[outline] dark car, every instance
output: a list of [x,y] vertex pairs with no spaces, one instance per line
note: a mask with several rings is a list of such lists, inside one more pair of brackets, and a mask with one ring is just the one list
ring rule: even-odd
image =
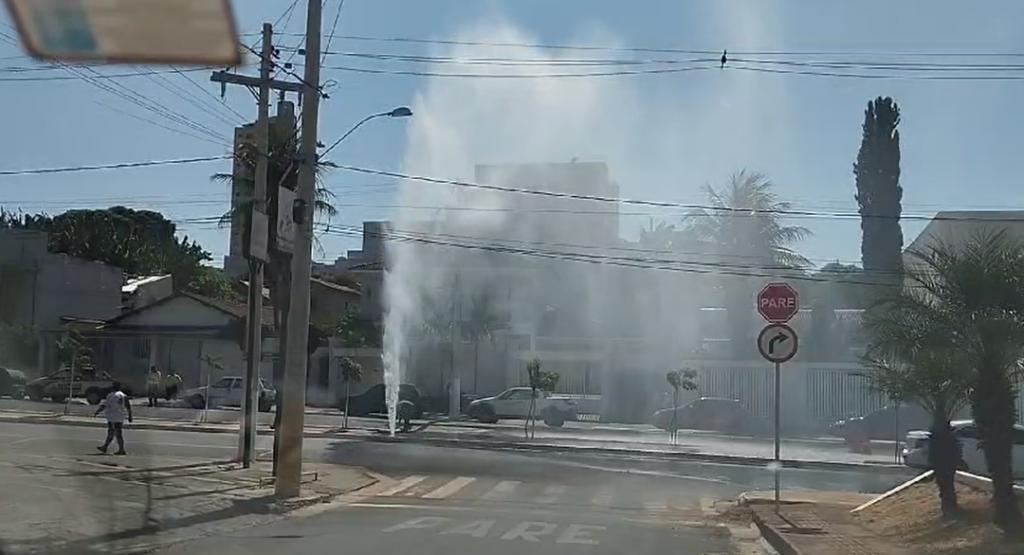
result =
[[[739,400],[725,398],[703,397],[677,408],[675,425],[677,429],[690,429],[709,430],[733,433],[748,433],[755,434],[764,432],[766,423],[752,416]],[[654,413],[653,421],[654,425],[661,429],[668,430],[672,427],[672,408],[660,410]]]
[[9,396],[15,399],[22,399],[25,395],[25,386],[27,382],[27,377],[23,371],[8,368],[0,367],[0,396]]
[[[371,414],[383,414],[387,413],[384,384],[376,384],[361,394],[347,398],[348,404],[349,416],[365,416]],[[399,388],[399,401],[408,401],[412,403],[414,408],[413,418],[422,418],[423,406],[421,396],[417,388],[410,384],[401,384]],[[346,407],[346,398],[342,397],[339,404],[339,409],[344,411]]]

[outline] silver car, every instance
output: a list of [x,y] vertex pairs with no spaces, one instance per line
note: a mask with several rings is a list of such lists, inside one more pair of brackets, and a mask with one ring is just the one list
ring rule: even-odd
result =
[[[981,448],[979,431],[973,420],[959,420],[950,422],[955,437],[961,446],[962,465],[960,469],[977,475],[987,475],[987,465],[984,454]],[[929,468],[929,448],[930,432],[921,430],[909,431],[906,437],[906,445],[902,452],[904,464],[911,467],[925,469]],[[1014,479],[1024,479],[1024,426],[1017,423],[1014,427],[1014,444],[1012,453],[1013,475]]]

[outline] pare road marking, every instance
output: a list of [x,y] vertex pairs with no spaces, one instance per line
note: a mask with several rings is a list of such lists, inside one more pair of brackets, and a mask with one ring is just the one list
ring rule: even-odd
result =
[[607,530],[606,526],[577,524],[561,524],[538,521],[526,521],[517,523],[506,529],[502,526],[498,528],[496,520],[458,521],[448,517],[424,516],[402,522],[383,529],[383,533],[393,533],[408,530],[431,530],[440,535],[460,535],[481,539],[492,538],[504,541],[520,541],[533,543],[548,542],[559,544],[598,545],[601,541],[595,536]]

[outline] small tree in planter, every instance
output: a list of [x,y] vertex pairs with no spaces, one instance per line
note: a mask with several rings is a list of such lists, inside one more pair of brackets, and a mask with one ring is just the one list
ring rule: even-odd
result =
[[535,359],[527,363],[527,370],[530,389],[531,387],[531,400],[527,419],[524,428],[524,435],[531,439],[535,437],[536,417],[536,402],[539,391],[551,391],[556,387],[560,377],[557,373],[542,371],[540,359]]
[[669,426],[670,441],[675,444],[677,440],[678,422],[678,403],[680,390],[692,391],[697,389],[697,385],[695,381],[696,375],[696,371],[687,369],[669,371],[666,375],[666,379],[673,390],[673,409]]
[[349,403],[351,396],[351,384],[354,382],[361,382],[363,378],[363,368],[361,364],[348,357],[342,357],[339,363],[341,371],[341,376],[346,385],[346,393],[344,411],[343,429],[348,429],[349,409]]

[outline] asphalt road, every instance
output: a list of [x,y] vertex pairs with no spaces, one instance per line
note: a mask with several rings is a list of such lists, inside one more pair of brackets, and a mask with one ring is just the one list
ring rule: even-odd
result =
[[[361,466],[389,477],[388,488],[367,493],[365,498],[339,505],[314,516],[295,518],[218,535],[174,548],[171,553],[337,553],[343,546],[345,553],[391,553],[413,548],[415,553],[483,552],[521,553],[527,549],[541,553],[734,553],[727,530],[704,525],[704,509],[718,500],[734,499],[741,491],[772,488],[773,472],[765,467],[701,463],[626,455],[608,456],[436,447],[405,440],[305,439],[304,458],[308,461]],[[9,424],[0,429],[0,441],[8,451],[39,457],[92,454],[103,435],[103,429],[39,424]],[[235,436],[229,434],[144,430],[129,430],[125,433],[132,458],[184,457],[226,461],[235,454]],[[901,481],[903,476],[871,469],[852,471],[784,469],[780,475],[784,487],[881,491]],[[260,436],[256,449],[266,455],[271,447],[271,437]]]

